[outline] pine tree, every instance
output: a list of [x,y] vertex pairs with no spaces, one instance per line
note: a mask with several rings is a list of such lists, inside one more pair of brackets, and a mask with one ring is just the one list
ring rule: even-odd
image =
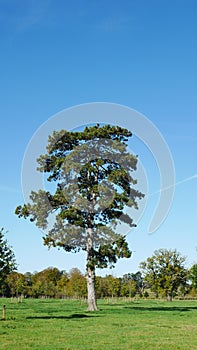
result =
[[95,291],[95,267],[103,268],[109,265],[113,266],[119,258],[132,256],[124,236],[116,232],[117,223],[123,222],[131,227],[136,226],[131,217],[124,211],[125,207],[133,207],[138,209],[137,199],[141,199],[144,195],[132,187],[138,182],[130,175],[136,170],[137,162],[137,157],[129,153],[127,149],[127,142],[131,132],[118,126],[106,125],[102,126],[96,125],[91,127],[86,127],[82,132],[54,131],[48,142],[47,153],[38,158],[38,171],[49,173],[48,181],[57,184],[55,193],[42,190],[32,191],[30,196],[31,202],[16,208],[16,213],[19,217],[30,218],[39,228],[46,229],[50,215],[56,212],[56,218],[53,217],[53,227],[48,230],[44,238],[44,244],[48,246],[61,247],[69,252],[74,251],[85,250],[87,254],[86,271],[88,299],[88,310],[97,310]]

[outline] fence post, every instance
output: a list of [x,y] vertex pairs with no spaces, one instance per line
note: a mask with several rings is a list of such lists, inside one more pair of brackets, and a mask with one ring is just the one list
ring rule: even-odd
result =
[[3,313],[2,314],[3,320],[6,320],[6,305],[3,305]]

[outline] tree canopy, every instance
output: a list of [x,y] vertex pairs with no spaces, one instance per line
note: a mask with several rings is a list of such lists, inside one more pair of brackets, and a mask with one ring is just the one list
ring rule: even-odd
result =
[[[29,218],[40,228],[47,230],[43,243],[49,247],[60,247],[69,252],[83,250],[87,251],[87,262],[86,266],[87,274],[88,304],[90,310],[96,310],[95,287],[95,267],[103,268],[109,265],[114,266],[118,258],[132,256],[124,235],[117,232],[117,223],[123,223],[131,227],[136,226],[132,218],[125,212],[127,207],[138,209],[138,199],[143,198],[143,194],[133,187],[138,183],[131,173],[137,169],[137,157],[128,152],[127,141],[132,136],[131,132],[118,126],[96,125],[91,127],[87,127],[82,131],[54,131],[48,140],[47,153],[38,157],[38,171],[49,174],[47,180],[56,184],[55,192],[45,190],[31,191],[30,202],[16,208],[16,214],[20,217]],[[52,227],[47,226],[52,221]]]
[[154,252],[154,254],[145,261],[140,264],[141,269],[144,275],[144,279],[149,285],[156,295],[160,293],[166,296],[167,300],[170,301],[177,291],[179,287],[186,285],[187,279],[187,271],[184,266],[184,263],[186,259],[185,257],[181,256],[181,254],[175,250],[159,249]]

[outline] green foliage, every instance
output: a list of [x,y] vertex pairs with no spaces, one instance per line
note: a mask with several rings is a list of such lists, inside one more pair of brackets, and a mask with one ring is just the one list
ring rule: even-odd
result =
[[12,272],[7,276],[6,281],[7,283],[12,297],[14,296],[18,297],[20,295],[26,295],[28,292],[28,286],[25,275],[24,275],[21,273],[16,272]]
[[61,275],[60,271],[56,268],[54,268],[50,267],[40,272],[36,273],[32,276],[32,295],[35,297],[42,296],[55,297],[56,293],[56,289],[57,283]]
[[[48,298],[73,298],[78,299],[83,298],[87,298],[86,277],[79,269],[75,268],[71,269],[68,274],[66,271],[61,271],[54,267],[49,267],[41,271],[33,273],[27,272],[24,274],[14,271],[9,274],[8,275],[5,280],[7,288],[7,296],[19,297],[21,294],[26,298],[30,297],[41,298],[39,297]],[[152,298],[153,296],[150,290],[150,282],[144,279],[140,271],[137,272],[124,274],[122,277],[116,277],[112,275],[106,275],[105,277],[97,276],[95,281],[96,287],[96,293],[97,299],[102,298],[133,297],[137,296],[146,298],[150,296]],[[196,297],[196,292],[194,288],[191,284],[185,284],[181,283],[176,291],[177,297]],[[155,285],[151,285],[151,290],[154,291],[157,289]],[[165,295],[164,291],[160,291],[161,296]],[[187,271],[187,276],[190,276],[190,271]],[[159,295],[159,290],[157,290],[156,295]]]
[[[56,213],[56,218],[53,226],[44,237],[44,244],[50,247],[61,247],[67,251],[87,250],[87,229],[91,228],[94,234],[91,255],[91,264],[100,267],[106,267],[108,263],[113,265],[119,257],[129,257],[130,253],[124,237],[120,236],[115,230],[117,222],[124,222],[131,227],[135,226],[132,219],[124,212],[125,206],[138,208],[137,200],[142,198],[143,194],[133,188],[137,181],[130,175],[137,167],[137,158],[128,152],[126,144],[132,132],[117,126],[106,125],[102,127],[96,125],[92,127],[86,127],[83,132],[54,131],[48,142],[47,153],[38,157],[39,171],[49,174],[48,181],[54,181],[57,185],[54,193],[42,190],[32,192],[30,196],[31,202],[17,207],[15,212],[19,217],[30,218],[38,227],[46,229],[51,214]],[[107,181],[107,187],[102,185]],[[114,198],[109,197],[111,192]]]
[[124,236],[120,236],[115,242],[106,244],[101,244],[98,249],[99,250],[93,249],[91,249],[90,253],[91,257],[90,261],[88,265],[89,266],[91,266],[101,268],[107,268],[107,266],[110,266],[110,268],[113,268],[115,263],[117,262],[117,259],[122,258],[128,258],[132,255],[131,254]]
[[168,300],[172,300],[172,298],[176,293],[179,287],[186,286],[188,276],[187,271],[184,266],[185,257],[183,257],[175,250],[160,249],[155,251],[152,257],[148,257],[146,261],[141,263],[140,266],[142,270],[144,275],[144,279],[148,284],[153,292],[154,292],[156,296],[160,293],[163,295],[165,295]]
[[9,247],[8,242],[4,237],[5,233],[3,228],[1,228],[0,231],[0,295],[5,295],[7,292],[7,287],[6,278],[11,272],[17,268],[16,266],[16,262],[14,253],[10,246]]
[[124,274],[122,280],[123,285],[122,288],[122,295],[125,296],[133,297],[134,296],[137,294],[141,296],[143,295],[144,289],[144,281],[142,275],[140,271],[133,273]]
[[108,297],[119,297],[121,293],[121,279],[119,278],[117,278],[112,275],[108,275],[103,278],[103,285],[105,292],[103,296]]
[[85,276],[81,273],[79,269],[75,268],[73,268],[69,273],[69,278],[66,289],[66,295],[69,297],[78,298],[87,297],[86,280]]
[[[7,296],[18,297],[22,295],[26,298],[30,297],[39,298],[41,297],[46,298],[87,298],[86,278],[79,269],[75,268],[71,269],[68,274],[66,271],[61,271],[54,267],[49,267],[39,272],[31,273],[27,272],[24,274],[14,271],[9,274],[6,279],[8,290]],[[123,277],[116,277],[112,275],[106,275],[105,277],[97,276],[96,279],[96,294],[97,298],[114,297],[133,297],[137,294],[141,295],[141,286],[144,282],[141,282],[141,275],[139,271],[138,273],[124,275]]]
[[189,277],[192,283],[192,287],[197,293],[197,264],[194,264],[191,268],[189,272]]
[[[95,267],[103,268],[109,265],[113,267],[119,258],[129,258],[131,254],[125,237],[117,232],[117,223],[123,223],[131,227],[136,226],[131,217],[127,214],[125,209],[133,207],[138,210],[138,202],[144,195],[133,187],[138,183],[132,176],[132,172],[137,169],[137,157],[129,153],[127,149],[127,142],[132,132],[118,126],[96,125],[92,127],[86,127],[83,132],[54,131],[48,140],[47,153],[38,158],[38,171],[49,174],[47,181],[56,183],[56,190],[52,193],[44,190],[32,191],[30,197],[31,202],[17,207],[15,213],[20,217],[28,218],[40,228],[48,230],[44,238],[44,244],[50,247],[62,248],[68,252],[83,250],[87,251],[87,259],[86,270],[89,310],[96,310],[95,289]],[[48,229],[48,221],[53,222],[52,228]]]

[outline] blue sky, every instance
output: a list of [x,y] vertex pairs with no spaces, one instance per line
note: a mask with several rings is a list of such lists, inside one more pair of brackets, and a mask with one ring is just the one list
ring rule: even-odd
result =
[[[52,266],[67,270],[75,266],[84,270],[84,257],[65,253],[54,249],[48,252],[47,248],[42,246],[42,233],[32,224],[27,221],[18,219],[14,214],[15,207],[23,202],[21,186],[21,167],[25,151],[32,136],[41,125],[59,111],[80,104],[99,101],[116,103],[130,107],[142,113],[158,128],[165,139],[171,151],[175,166],[177,185],[171,209],[165,221],[153,235],[147,234],[147,228],[158,198],[153,195],[137,228],[128,235],[129,246],[134,250],[132,259],[119,261],[113,273],[117,275],[138,270],[138,264],[152,254],[155,249],[164,248],[176,248],[184,255],[188,256],[188,266],[197,261],[196,242],[196,201],[197,191],[195,178],[179,183],[197,173],[196,159],[197,137],[197,106],[196,102],[197,90],[197,40],[197,4],[195,0],[82,1],[44,0],[37,1],[23,0],[0,0],[0,93],[1,99],[0,108],[1,126],[0,149],[1,164],[0,199],[0,225],[9,231],[7,237],[14,249],[19,266],[19,271],[33,271]],[[145,167],[151,189],[155,191],[159,190],[159,181],[156,166],[147,149],[134,139],[134,149]]]

